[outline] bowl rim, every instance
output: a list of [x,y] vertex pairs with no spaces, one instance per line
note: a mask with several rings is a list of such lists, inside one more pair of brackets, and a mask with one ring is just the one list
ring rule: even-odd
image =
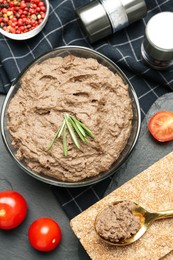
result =
[[[2,139],[8,152],[18,165],[20,168],[33,177],[45,183],[55,186],[70,188],[74,188],[92,185],[102,181],[107,178],[114,174],[124,163],[128,158],[133,150],[137,142],[140,133],[141,125],[141,116],[140,107],[137,95],[131,83],[128,79],[124,73],[114,62],[104,55],[97,51],[87,47],[72,45],[68,46],[62,46],[49,51],[45,52],[41,55],[35,59],[20,73],[12,84],[4,100],[1,111],[0,126],[1,124],[1,133]],[[41,59],[52,53],[62,51],[72,51],[70,50],[81,51],[87,51],[87,52],[95,55],[104,60],[109,64],[114,67],[117,72],[125,80],[128,85],[132,95],[136,109],[137,124],[136,133],[135,137],[131,146],[126,156],[121,161],[116,169],[111,170],[101,173],[98,175],[91,178],[86,179],[76,182],[66,182],[57,180],[50,177],[33,172],[26,167],[23,163],[16,159],[15,155],[11,149],[6,138],[6,130],[4,129],[5,121],[5,113],[7,109],[10,97],[14,90],[17,83],[22,77],[25,72],[33,65],[38,63]]]
[[49,0],[42,0],[45,2],[46,6],[46,14],[41,24],[40,23],[37,27],[30,31],[25,33],[19,34],[15,34],[4,31],[1,27],[0,29],[0,33],[10,39],[15,40],[16,40],[20,41],[30,39],[37,35],[44,27],[46,25],[48,18],[50,10],[50,5]]

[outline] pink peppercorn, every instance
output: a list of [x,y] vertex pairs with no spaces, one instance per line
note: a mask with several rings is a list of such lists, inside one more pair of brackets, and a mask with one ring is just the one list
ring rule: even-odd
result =
[[20,34],[25,33],[32,30],[38,26],[43,20],[45,16],[46,12],[46,7],[44,2],[40,0],[11,0],[13,1],[7,0],[0,0],[0,28],[8,32],[16,34]]

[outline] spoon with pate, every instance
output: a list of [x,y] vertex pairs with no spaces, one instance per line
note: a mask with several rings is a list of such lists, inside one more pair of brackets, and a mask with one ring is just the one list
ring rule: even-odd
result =
[[149,227],[155,220],[164,219],[168,218],[173,217],[173,210],[170,210],[158,212],[150,212],[145,209],[141,206],[134,202],[128,201],[117,201],[107,206],[97,214],[94,225],[95,230],[99,237],[107,243],[117,246],[123,246],[131,244],[140,239],[142,235],[146,232]]

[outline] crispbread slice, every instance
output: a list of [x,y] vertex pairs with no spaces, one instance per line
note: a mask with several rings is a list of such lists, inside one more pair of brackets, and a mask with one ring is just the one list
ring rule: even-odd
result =
[[172,152],[138,175],[111,193],[71,220],[70,225],[91,259],[96,260],[140,260],[144,259],[147,260],[156,260],[165,256],[166,258],[172,260],[172,253],[170,253],[173,249],[173,218],[155,221],[149,228],[142,238],[135,243],[124,247],[111,246],[102,241],[97,235],[94,229],[94,223],[96,215],[101,209],[114,201],[124,199],[133,201],[140,204],[145,208],[151,211],[163,211],[169,209],[173,209],[173,152]]
[[162,258],[159,259],[161,260],[173,260],[173,251],[169,251],[171,252],[169,253]]

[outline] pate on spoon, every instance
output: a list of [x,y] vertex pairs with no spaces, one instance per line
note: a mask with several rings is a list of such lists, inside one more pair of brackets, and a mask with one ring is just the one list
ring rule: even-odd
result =
[[138,240],[147,230],[148,228],[155,220],[162,219],[173,217],[173,210],[170,210],[158,212],[150,212],[145,209],[136,203],[128,201],[118,201],[109,205],[99,212],[96,217],[94,225],[95,230],[99,237],[109,244],[117,246],[123,246],[131,244]]

